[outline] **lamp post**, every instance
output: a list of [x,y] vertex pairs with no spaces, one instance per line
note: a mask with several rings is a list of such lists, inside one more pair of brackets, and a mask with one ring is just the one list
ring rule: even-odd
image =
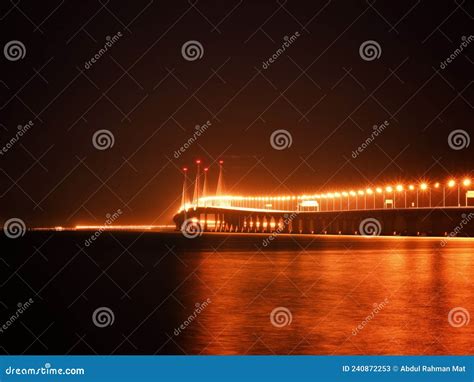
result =
[[[377,186],[376,191],[377,193],[382,194],[382,198],[384,199],[384,194],[382,188],[378,187]],[[384,205],[382,201],[382,208],[384,208]],[[374,197],[375,199],[375,196]]]
[[[453,179],[452,179],[448,181],[448,187],[450,188],[452,188],[456,185],[456,181]],[[445,206],[445,194],[443,197],[444,202],[443,200],[443,206]],[[459,192],[458,194],[458,204],[459,202]],[[444,187],[443,189],[443,194],[444,192]]]
[[426,191],[428,189],[428,185],[426,183],[422,183],[420,184],[420,188],[422,191]]
[[[471,180],[469,178],[465,178],[463,181],[463,186],[465,187],[469,187],[471,184]],[[467,192],[466,190],[465,199],[465,205],[467,208],[468,202]]]
[[[399,184],[396,186],[396,190],[400,193],[404,191],[404,189],[403,185]],[[406,209],[406,192],[405,190],[404,206]]]

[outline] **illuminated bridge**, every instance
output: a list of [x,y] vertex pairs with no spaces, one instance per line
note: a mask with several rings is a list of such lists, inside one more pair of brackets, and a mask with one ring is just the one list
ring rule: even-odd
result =
[[[258,195],[252,196],[230,195],[225,192],[223,180],[223,161],[219,162],[219,175],[216,192],[211,196],[208,185],[208,168],[201,169],[201,162],[197,160],[197,172],[193,184],[188,184],[187,168],[183,169],[184,178],[181,207],[174,218],[177,229],[187,232],[226,232],[287,233],[373,235],[446,236],[474,236],[474,192],[471,188],[471,179],[467,177],[452,178],[431,182],[426,180],[420,181],[367,186],[344,190],[329,190],[312,194],[274,195]],[[193,196],[190,201],[187,196],[189,187],[194,189]]]

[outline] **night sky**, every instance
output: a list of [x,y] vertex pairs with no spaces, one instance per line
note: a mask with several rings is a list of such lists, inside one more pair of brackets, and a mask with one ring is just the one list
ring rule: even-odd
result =
[[[226,186],[231,194],[288,194],[374,184],[401,179],[445,180],[450,176],[471,174],[474,143],[460,149],[452,149],[448,137],[454,130],[463,130],[469,140],[473,133],[474,88],[473,83],[474,41],[469,39],[473,32],[474,2],[463,1],[382,2],[350,1],[136,1],[36,1],[2,2],[0,6],[1,49],[0,124],[2,148],[16,136],[19,125],[34,124],[0,156],[0,222],[14,217],[24,220],[27,226],[73,225],[81,223],[103,224],[106,214],[123,209],[119,224],[169,224],[179,206],[183,166],[190,166],[198,158],[211,167],[211,189],[216,187],[218,160],[224,160]],[[269,140],[273,132],[282,128],[291,135],[292,145],[280,151],[273,148]],[[95,132],[106,129],[114,136],[114,146],[102,151],[92,145]],[[380,45],[380,56],[372,60],[362,59],[358,48],[369,39]],[[384,120],[390,125],[355,159],[352,154]],[[196,131],[196,125],[212,124],[177,160],[174,154]],[[3,47],[15,39],[25,46],[25,57],[8,59]],[[199,41],[203,56],[194,60],[184,57],[181,49],[187,41]],[[293,42],[269,64],[264,65],[288,39]],[[93,64],[86,64],[109,42],[110,47]],[[447,64],[442,65],[465,41],[466,47]]]

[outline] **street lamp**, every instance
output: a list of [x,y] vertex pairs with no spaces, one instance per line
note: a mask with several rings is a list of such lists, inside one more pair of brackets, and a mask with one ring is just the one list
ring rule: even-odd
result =
[[[387,193],[391,193],[393,192],[393,188],[391,186],[387,186],[385,189],[385,190]],[[385,209],[385,204],[386,204],[385,200],[385,196],[384,199],[384,207]],[[394,207],[393,205],[393,201],[392,204],[392,208]]]
[[[456,181],[453,179],[452,179],[448,181],[448,186],[449,188],[453,188],[456,184]],[[445,206],[445,196],[444,187],[443,190],[443,206]],[[459,191],[458,193],[458,204],[459,202]]]
[[371,195],[373,195],[373,209],[375,209],[375,194],[371,188],[367,188],[366,190],[366,194]]
[[[404,191],[404,189],[403,185],[399,184],[396,186],[396,190],[399,192],[400,192]],[[406,209],[406,192],[405,190],[404,196],[404,206]]]
[[[467,178],[466,177],[463,181],[463,186],[467,188],[468,187],[471,185],[471,179]],[[467,199],[468,199],[467,195],[467,191],[466,190],[465,199],[465,205],[467,208]]]
[[[420,184],[420,188],[422,191],[426,191],[428,189],[428,185],[426,183],[422,183]],[[430,199],[429,205],[431,208],[431,189],[430,191],[430,195],[429,199]],[[417,205],[418,203],[418,194],[417,196]]]

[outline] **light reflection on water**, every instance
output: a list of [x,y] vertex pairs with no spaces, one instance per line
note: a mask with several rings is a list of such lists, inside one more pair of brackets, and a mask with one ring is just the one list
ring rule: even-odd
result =
[[[195,354],[296,354],[474,354],[474,335],[473,324],[457,328],[450,325],[447,315],[452,308],[462,307],[474,313],[474,240],[452,240],[444,247],[440,246],[440,238],[374,238],[322,237],[306,249],[304,239],[296,249],[274,251],[271,246],[264,251],[242,250],[240,244],[232,251],[234,237],[217,251],[186,252],[184,260],[197,269],[191,285],[187,287],[189,301],[204,301],[209,297],[212,301],[179,339],[179,344],[185,352]],[[270,314],[275,307],[287,307],[293,316],[291,324],[280,329],[270,323]],[[374,303],[383,305],[374,314]],[[282,241],[292,238],[278,238]]]

